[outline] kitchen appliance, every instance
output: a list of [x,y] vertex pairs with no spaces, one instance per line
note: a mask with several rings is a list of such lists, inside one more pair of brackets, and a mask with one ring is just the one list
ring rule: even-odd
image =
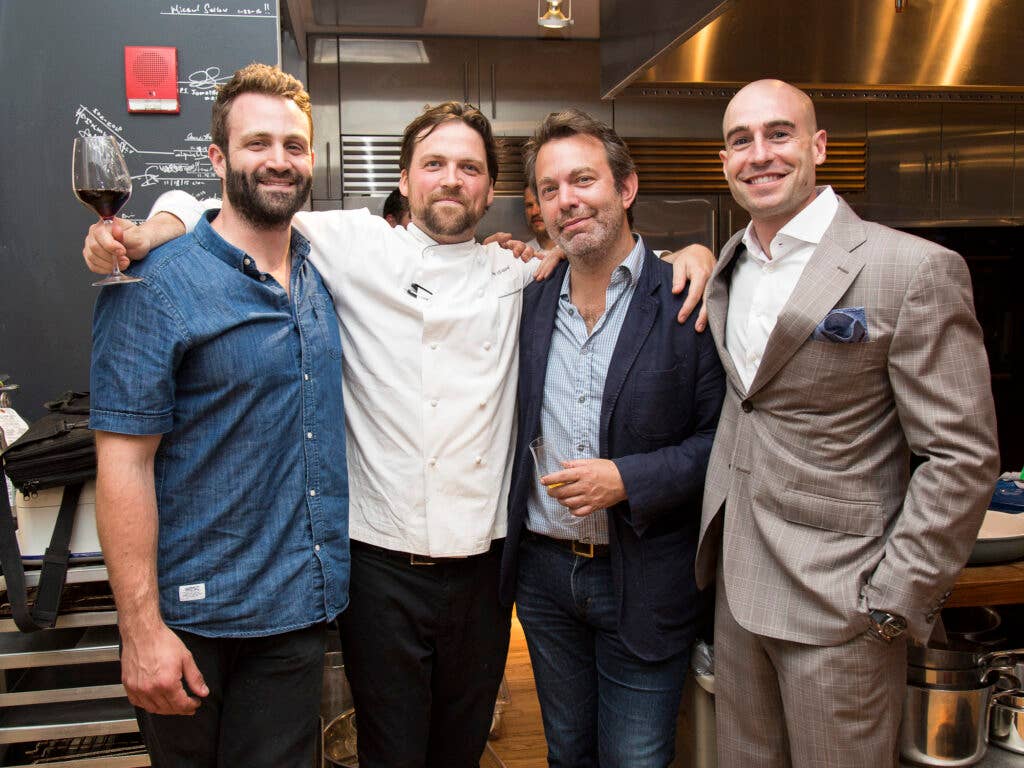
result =
[[942,768],[957,768],[974,765],[984,757],[987,746],[989,704],[997,681],[1003,677],[1015,687],[1020,684],[1013,671],[1013,664],[1024,655],[1024,649],[983,653],[917,646],[908,647],[908,683],[900,734],[900,755],[904,761],[918,765]]
[[1024,754],[1024,691],[1016,690],[1010,690],[999,693],[992,697],[989,727],[989,742],[1001,748],[1020,754]]

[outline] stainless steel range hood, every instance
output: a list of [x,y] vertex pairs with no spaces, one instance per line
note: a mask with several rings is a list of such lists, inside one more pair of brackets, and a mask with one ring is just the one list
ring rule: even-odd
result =
[[[651,52],[650,43],[659,33],[664,40],[666,15],[675,5],[677,17],[686,19],[691,10],[679,9],[679,0],[652,0],[643,7],[642,18],[659,20],[648,24],[634,19],[628,40],[611,41],[619,60],[614,64],[602,53],[602,86],[606,98],[626,91],[651,95],[696,95],[709,92],[724,95],[730,89],[761,77],[776,77],[837,96],[887,95],[975,99],[998,93],[1011,100],[1024,100],[1024,48],[1021,44],[1024,4],[1019,0],[811,0],[728,0],[711,9],[700,3],[700,15],[709,21],[698,29],[686,28],[672,43]],[[627,13],[642,14],[634,0],[603,0],[602,23]],[[620,59],[632,41],[632,50],[647,59],[625,63]]]

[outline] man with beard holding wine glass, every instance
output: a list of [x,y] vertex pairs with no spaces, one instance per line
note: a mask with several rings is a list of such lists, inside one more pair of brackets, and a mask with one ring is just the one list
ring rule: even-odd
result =
[[210,161],[224,185],[224,207],[205,215],[192,233],[159,248],[131,270],[143,283],[104,289],[97,302],[94,323],[90,426],[97,432],[97,524],[120,619],[122,678],[154,765],[172,768],[251,766],[307,768],[312,762],[318,723],[326,625],[346,607],[348,585],[347,482],[338,331],[321,277],[307,259],[310,243],[289,224],[309,193],[312,168],[310,102],[299,81],[270,66],[252,65],[236,73],[215,100]]

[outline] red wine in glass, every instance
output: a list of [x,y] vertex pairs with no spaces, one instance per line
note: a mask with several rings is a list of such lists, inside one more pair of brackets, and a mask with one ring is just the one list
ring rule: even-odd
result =
[[[76,137],[73,150],[73,189],[78,199],[97,213],[108,227],[113,224],[113,219],[130,197],[132,189],[131,180],[125,162],[114,137],[110,136]],[[115,258],[111,273],[92,285],[97,286],[140,282],[141,278],[121,273]]]
[[112,219],[120,210],[130,197],[130,191],[114,189],[76,189],[75,193],[79,200],[96,211],[99,216],[105,220]]

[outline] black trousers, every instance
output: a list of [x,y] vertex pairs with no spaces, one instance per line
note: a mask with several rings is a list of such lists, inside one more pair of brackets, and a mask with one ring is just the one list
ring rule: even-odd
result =
[[488,553],[464,559],[447,560],[434,565],[410,565],[408,557],[353,542],[349,606],[338,619],[346,668],[352,690],[356,713],[359,768],[468,768],[478,766],[489,732],[497,691],[503,674],[509,643],[511,611],[498,600],[498,576],[501,558],[501,543],[497,541]]
[[193,717],[156,715],[137,708],[136,715],[154,768],[310,768],[318,736],[326,625],[319,625],[273,636],[253,638],[209,638],[174,630],[192,653],[210,691]]

